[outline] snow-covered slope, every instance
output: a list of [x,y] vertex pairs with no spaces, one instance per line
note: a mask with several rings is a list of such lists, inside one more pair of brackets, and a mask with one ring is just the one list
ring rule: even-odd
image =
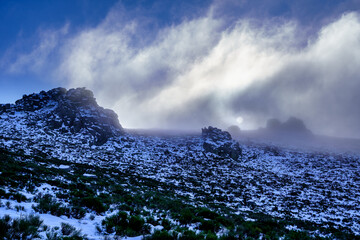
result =
[[[307,230],[320,237],[327,228],[333,228],[356,235],[360,235],[360,164],[358,155],[342,153],[333,154],[282,149],[275,146],[255,144],[239,144],[230,139],[228,134],[214,128],[206,129],[205,134],[162,136],[125,133],[113,112],[102,108],[97,105],[90,91],[83,89],[55,89],[48,92],[26,96],[14,105],[0,105],[0,149],[20,153],[24,156],[39,156],[45,159],[60,159],[61,164],[47,166],[67,172],[72,164],[84,164],[88,167],[82,176],[95,183],[93,179],[113,179],[120,173],[127,173],[123,180],[126,187],[131,185],[130,177],[137,179],[137,184],[148,181],[156,183],[156,191],[171,191],[171,195],[180,199],[185,199],[189,205],[211,207],[215,211],[226,208],[227,213],[242,216],[248,221],[253,221],[255,214],[264,214],[282,219],[291,219],[309,221],[319,232],[307,229],[303,224],[296,226],[294,222],[286,228]],[[101,177],[95,168],[112,169],[112,173]],[[145,194],[149,191],[139,185],[136,189]],[[97,215],[100,222],[105,218]],[[202,228],[195,224],[192,229]],[[69,176],[76,173],[66,172]],[[58,201],[66,201],[59,197]],[[222,234],[219,229],[218,236]]]

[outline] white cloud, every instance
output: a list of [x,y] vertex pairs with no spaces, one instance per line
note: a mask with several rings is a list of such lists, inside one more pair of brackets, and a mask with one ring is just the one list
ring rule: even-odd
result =
[[65,83],[70,87],[84,86],[94,91],[100,105],[114,109],[118,113],[121,123],[126,127],[187,127],[198,128],[206,124],[213,124],[221,127],[236,124],[239,116],[244,120],[241,127],[246,128],[255,127],[265,122],[266,118],[275,116],[286,117],[293,115],[302,117],[318,131],[335,135],[360,136],[360,113],[358,109],[360,85],[360,21],[357,13],[348,13],[321,29],[317,37],[312,37],[307,46],[299,47],[303,41],[302,31],[294,22],[253,24],[250,20],[242,19],[228,26],[221,18],[214,18],[211,12],[207,15],[158,30],[149,37],[141,24],[135,20],[125,19],[115,8],[105,20],[96,27],[83,30],[59,43],[54,33],[54,39],[45,37],[40,45],[30,54],[19,57],[11,66],[15,69],[27,68],[32,59],[40,58],[32,67],[39,70],[47,63],[43,61],[54,46],[58,46],[58,57],[61,64],[54,70],[54,74],[60,82]]
[[[125,126],[132,126],[132,124],[143,124],[145,119],[158,125],[159,118],[150,113],[161,104],[165,109],[171,105],[155,102],[156,106],[148,107],[148,102],[152,101],[165,89],[174,84],[178,77],[188,73],[198,61],[202,61],[208,54],[221,37],[222,32],[218,31],[222,24],[221,20],[216,20],[209,17],[206,17],[190,21],[186,21],[178,25],[159,30],[155,40],[148,45],[142,46],[136,45],[137,39],[142,37],[136,28],[140,28],[136,22],[125,23],[115,28],[111,22],[106,21],[96,28],[84,31],[64,45],[62,64],[58,70],[58,74],[68,80],[69,86],[85,86],[95,91],[100,103],[117,110],[120,116],[125,115],[131,120],[121,119]],[[138,114],[127,114],[127,112],[138,112]]]
[[[39,32],[40,37],[41,41],[30,53],[23,53],[17,56],[15,61],[10,64],[6,66],[8,73],[16,74],[22,72],[28,71],[37,73],[41,73],[48,64],[49,55],[53,53],[54,50],[58,45],[60,41],[68,32],[69,24],[65,24],[61,29],[53,31],[54,30],[44,30]],[[4,58],[2,61],[4,62]],[[4,65],[4,63],[1,64]]]

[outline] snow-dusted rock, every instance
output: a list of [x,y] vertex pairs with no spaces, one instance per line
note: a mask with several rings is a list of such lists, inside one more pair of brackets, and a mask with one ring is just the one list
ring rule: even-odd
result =
[[227,132],[220,129],[209,126],[208,128],[203,128],[202,131],[202,136],[204,139],[203,147],[206,152],[210,152],[222,157],[229,157],[235,160],[238,159],[241,154],[241,149],[238,142],[232,140],[231,135]]
[[28,95],[24,95],[22,99],[16,101],[15,105],[10,104],[0,105],[0,114],[27,114],[27,125],[34,128],[38,127],[50,130],[58,130],[64,133],[82,133],[91,135],[93,139],[93,143],[97,145],[102,145],[111,137],[123,134],[124,131],[118,120],[119,119],[114,111],[100,107],[97,103],[92,92],[84,88],[80,88],[67,90],[63,88],[56,88],[47,92],[43,91]]

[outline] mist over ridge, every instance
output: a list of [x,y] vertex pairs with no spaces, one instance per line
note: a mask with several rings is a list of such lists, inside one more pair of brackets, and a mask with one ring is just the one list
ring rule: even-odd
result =
[[359,91],[360,87],[360,26],[359,13],[355,11],[346,11],[319,22],[319,26],[310,31],[304,27],[304,23],[295,19],[285,18],[268,18],[257,20],[250,14],[231,18],[223,13],[225,7],[215,0],[207,9],[190,18],[184,18],[169,26],[160,26],[154,29],[143,19],[137,19],[133,13],[128,13],[121,4],[115,5],[103,21],[94,26],[71,33],[71,23],[60,28],[43,32],[39,44],[30,51],[19,55],[7,64],[9,73],[31,72],[41,74],[46,68],[49,75],[55,82],[68,88],[85,86],[93,91],[100,105],[115,110],[125,128],[199,129],[204,126],[211,125],[223,128],[236,124],[242,129],[255,129],[265,125],[267,119],[275,117],[284,121],[292,115],[302,119],[314,133],[345,137],[360,138],[360,109],[356,106],[360,101]]

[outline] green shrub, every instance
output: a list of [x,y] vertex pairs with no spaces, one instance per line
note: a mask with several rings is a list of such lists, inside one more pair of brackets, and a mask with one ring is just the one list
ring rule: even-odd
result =
[[38,231],[43,221],[37,216],[35,216],[31,215],[23,218],[13,219],[13,220],[7,215],[4,216],[4,217],[0,219],[0,239],[31,239],[39,237]]
[[181,224],[187,224],[191,223],[195,219],[195,215],[193,213],[189,208],[186,208],[180,211],[180,213],[179,218],[178,218]]
[[126,204],[123,204],[121,205],[117,208],[121,211],[126,211],[133,212],[134,210],[134,208]]
[[138,216],[131,216],[131,218],[130,218],[128,227],[138,233],[140,233],[142,230],[145,223],[144,219],[142,217]]
[[106,232],[111,233],[116,232],[116,235],[123,236],[137,236],[143,234],[147,234],[150,232],[150,228],[148,224],[145,224],[145,220],[142,217],[138,216],[132,216],[129,218],[128,214],[125,212],[120,212],[116,214],[111,216],[104,219],[102,223],[105,226]]
[[166,230],[170,230],[171,228],[171,222],[167,219],[163,219],[161,223],[161,224],[164,228]]
[[291,230],[292,231],[289,231],[288,235],[287,233],[285,239],[288,240],[309,240],[311,239],[307,233],[302,231],[297,231]]
[[13,195],[12,193],[12,198],[18,202],[18,203],[23,202],[25,202],[27,200],[26,196],[25,196],[20,193],[14,193]]
[[219,239],[222,240],[236,240],[240,239],[233,234],[235,233],[229,233],[229,234],[221,236]]
[[25,210],[24,206],[17,205],[16,204],[15,209],[17,212],[21,211],[25,211]]
[[230,218],[226,218],[222,216],[217,216],[215,220],[225,227],[229,229],[233,229],[234,228],[234,224],[233,222]]
[[71,207],[69,215],[77,219],[80,219],[84,217],[86,213],[86,210],[83,208],[79,206],[75,206]]
[[199,208],[196,215],[201,217],[204,218],[211,219],[213,220],[219,216],[220,215],[216,213],[207,208]]
[[61,223],[61,230],[62,236],[63,234],[62,240],[80,240],[87,239],[86,236],[81,234],[81,230],[78,230],[74,227],[67,223]]
[[86,197],[81,200],[81,204],[90,209],[95,211],[96,212],[100,214],[101,213],[105,212],[108,208],[103,204],[99,198],[93,197]]
[[38,200],[39,204],[37,206],[33,206],[33,209],[38,212],[41,213],[50,213],[57,216],[65,215],[66,211],[66,208],[60,203],[55,200],[52,195],[48,194],[46,194]]
[[9,215],[5,215],[4,217],[0,219],[0,239],[4,239],[7,235],[9,227],[10,227],[10,223],[11,219]]
[[200,240],[204,239],[204,236],[196,234],[195,232],[189,230],[184,232],[182,232],[184,233],[180,235],[179,240]]
[[207,231],[212,232],[217,232],[219,229],[219,224],[216,222],[212,220],[203,220],[200,225],[199,228],[199,229],[204,231],[207,232]]
[[207,234],[205,239],[208,240],[217,240],[218,239],[216,235],[213,233],[209,233]]
[[61,231],[64,236],[68,236],[72,234],[72,233],[76,231],[76,228],[67,223],[61,223]]
[[175,234],[171,235],[168,231],[164,230],[160,231],[156,231],[151,235],[143,238],[143,240],[175,240],[177,239],[177,235]]
[[48,231],[50,232],[46,232],[46,240],[61,240],[61,239],[58,232],[52,231]]
[[115,231],[116,231],[118,235],[120,232],[124,231],[128,224],[127,219],[128,216],[126,212],[120,212],[116,214],[105,218],[102,223],[102,225],[105,225],[106,231],[106,232],[111,233],[112,233]]

